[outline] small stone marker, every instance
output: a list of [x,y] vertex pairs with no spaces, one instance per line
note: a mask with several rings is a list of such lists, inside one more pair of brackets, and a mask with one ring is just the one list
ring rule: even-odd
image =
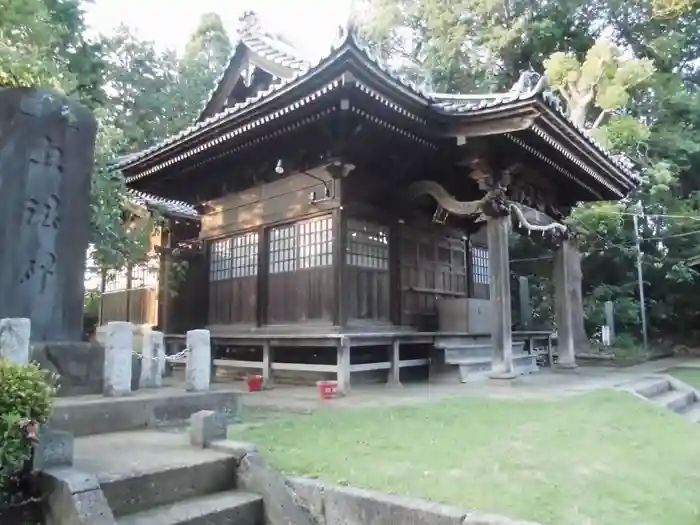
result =
[[38,434],[38,441],[34,449],[33,466],[33,471],[38,471],[56,467],[64,467],[73,465],[74,451],[74,436],[69,432],[52,429],[45,425],[41,425]]
[[163,336],[162,332],[153,331],[149,326],[142,330],[142,358],[139,388],[150,388],[162,386],[161,364],[160,359],[164,359]]
[[31,324],[30,320],[25,318],[8,318],[4,319],[0,319],[0,358],[5,358],[12,362],[17,363],[25,364],[29,362],[30,348],[29,344],[30,340]]
[[519,289],[518,288],[519,295],[520,317],[521,327],[526,330],[529,329],[532,323],[532,306],[531,302],[529,281],[526,276],[520,276],[518,281]]
[[210,331],[199,329],[187,331],[187,338],[186,387],[186,391],[206,391],[210,389],[211,371],[211,354]]
[[227,419],[226,414],[219,412],[204,410],[196,413],[191,416],[190,421],[191,426],[190,431],[190,441],[192,445],[204,448],[209,446],[209,444],[215,441],[224,440],[227,434]]
[[104,378],[104,396],[119,396],[131,394],[133,334],[133,325],[128,322],[111,322],[107,324],[105,335],[105,355]]
[[156,364],[155,387],[161,387],[163,383],[163,377],[165,372],[166,360],[164,337],[163,333],[159,331],[152,331],[151,336],[151,342],[153,350],[153,353],[156,359]]
[[610,344],[614,343],[615,337],[615,332],[614,309],[614,303],[611,301],[606,301],[604,304],[606,324],[607,328],[608,326]]

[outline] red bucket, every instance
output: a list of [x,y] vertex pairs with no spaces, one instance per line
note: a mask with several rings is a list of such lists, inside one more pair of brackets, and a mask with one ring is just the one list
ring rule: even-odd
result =
[[249,375],[246,379],[248,390],[250,392],[254,392],[262,390],[263,381],[263,377],[260,375]]
[[338,384],[337,381],[318,381],[317,386],[321,399],[330,399],[334,398],[337,392],[337,388]]

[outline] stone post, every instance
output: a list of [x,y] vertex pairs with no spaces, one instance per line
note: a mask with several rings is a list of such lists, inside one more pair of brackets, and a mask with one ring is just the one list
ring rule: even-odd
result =
[[164,361],[163,334],[148,327],[142,328],[142,356],[141,371],[139,385],[140,388],[150,388],[157,387],[162,385],[162,366],[161,361]]
[[581,287],[581,259],[577,248],[572,240],[564,240],[561,246],[555,251],[553,276],[555,287],[555,302],[558,340],[557,349],[558,360],[557,364],[558,368],[572,369],[577,367],[575,357],[576,351],[584,351],[588,343],[584,328],[583,307]]
[[206,391],[210,389],[211,373],[211,350],[210,333],[207,329],[189,330],[186,337],[187,345],[186,380],[186,391]]
[[118,322],[109,322],[106,327],[105,334],[104,392],[104,396],[119,396],[131,394],[132,368],[133,338],[134,327],[131,322]]
[[528,278],[524,276],[519,276],[518,285],[520,313],[520,322],[523,330],[530,330],[532,323],[532,307],[531,302],[529,282]]
[[272,364],[274,356],[273,350],[271,346],[270,341],[263,341],[263,357],[262,368],[263,384],[267,387],[272,386],[273,380],[273,371]]
[[511,297],[510,293],[509,236],[511,218],[507,216],[492,216],[487,218],[487,232],[489,256],[490,293],[493,317],[492,332],[492,368],[491,377],[495,379],[511,379],[516,377],[512,355]]
[[613,344],[615,340],[615,332],[614,309],[614,305],[612,301],[606,301],[604,304],[605,312],[606,326],[608,326],[609,330],[610,343]]
[[396,387],[401,386],[400,377],[400,339],[394,339],[391,346],[389,346],[389,359],[390,367],[388,371],[387,386],[390,387]]
[[0,358],[4,358],[14,363],[27,364],[30,359],[30,341],[31,323],[29,319],[23,318],[15,318],[13,319],[0,319]]
[[351,350],[350,339],[347,337],[342,337],[338,340],[337,347],[337,389],[340,394],[349,394],[350,390],[351,363],[350,354]]

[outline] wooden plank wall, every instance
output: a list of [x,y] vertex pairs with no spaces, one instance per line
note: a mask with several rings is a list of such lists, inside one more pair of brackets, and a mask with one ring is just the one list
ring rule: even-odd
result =
[[[156,288],[149,287],[122,291],[110,293],[105,293],[103,297],[102,316],[101,323],[104,324],[111,321],[127,321],[137,324],[144,324],[157,325],[158,292]],[[129,302],[129,306],[127,310],[127,299]]]
[[333,322],[335,314],[335,276],[331,259],[329,264],[307,268],[296,268],[292,271],[279,269],[270,273],[270,233],[287,225],[296,224],[293,235],[296,243],[302,234],[299,223],[308,219],[327,217],[340,203],[340,184],[332,179],[323,169],[310,170],[314,175],[328,181],[332,188],[332,199],[311,204],[309,194],[314,191],[319,199],[324,196],[324,185],[313,177],[299,173],[237,193],[224,196],[208,203],[213,210],[203,217],[200,238],[206,241],[209,248],[213,242],[244,234],[257,233],[260,260],[257,275],[247,275],[219,280],[209,280],[209,315],[207,324],[240,327],[262,324],[290,324],[311,321]]
[[426,228],[404,225],[400,230],[400,252],[401,314],[400,323],[405,326],[412,326],[425,330],[436,330],[437,316],[436,301],[440,298],[467,297],[466,245],[460,233],[451,231],[438,225]]
[[213,210],[202,218],[200,238],[207,239],[222,237],[234,233],[253,229],[263,225],[271,225],[334,209],[339,206],[340,192],[340,183],[333,181],[325,171],[317,169],[310,172],[334,185],[335,198],[315,204],[309,203],[309,193],[314,190],[319,198],[324,195],[324,185],[306,174],[293,174],[275,181],[237,193],[227,195],[209,202]]

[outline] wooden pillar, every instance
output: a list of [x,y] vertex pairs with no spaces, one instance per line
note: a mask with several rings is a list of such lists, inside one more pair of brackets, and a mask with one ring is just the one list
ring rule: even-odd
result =
[[106,272],[103,268],[101,271],[100,289],[100,293],[98,313],[98,320],[97,327],[102,326],[103,322],[104,314],[104,297],[106,286]]
[[259,328],[267,323],[268,299],[269,295],[268,291],[269,273],[269,253],[268,230],[261,226],[258,230],[258,256],[256,282],[256,324]]
[[402,225],[399,223],[394,223],[390,226],[389,233],[389,278],[390,312],[390,319],[393,324],[400,325],[402,321],[401,316],[402,293],[401,286],[401,257],[400,253],[401,247],[401,231]]
[[130,322],[131,312],[131,299],[132,277],[132,265],[127,263],[126,268],[126,295],[125,318],[125,322]]
[[511,305],[509,259],[509,246],[510,216],[492,216],[487,219],[487,230],[490,278],[490,298],[493,320],[491,335],[492,335],[492,368],[491,377],[495,379],[511,379],[516,377],[512,356]]
[[389,359],[390,365],[387,382],[387,386],[390,387],[401,386],[400,377],[400,339],[394,339],[391,346],[389,346]]
[[263,356],[262,371],[263,381],[264,385],[268,386],[273,383],[273,373],[272,369],[273,355],[273,350],[269,340],[263,341]]
[[346,326],[348,319],[348,312],[347,295],[344,291],[345,272],[346,266],[347,236],[347,231],[345,215],[340,207],[333,211],[333,245],[332,249],[333,257],[334,279],[334,314],[333,319],[334,325],[342,327]]
[[350,369],[351,362],[350,355],[351,350],[350,339],[347,337],[342,337],[338,339],[337,348],[337,375],[338,391],[343,394],[348,394],[350,390],[350,378],[351,374]]
[[558,368],[573,369],[577,367],[575,357],[578,340],[585,337],[581,288],[580,254],[572,240],[565,240],[555,252],[553,273],[555,288],[555,300],[558,342],[557,343]]
[[469,298],[474,297],[473,269],[472,251],[473,247],[470,234],[465,243],[465,248],[466,252],[465,259],[466,285],[466,297]]

